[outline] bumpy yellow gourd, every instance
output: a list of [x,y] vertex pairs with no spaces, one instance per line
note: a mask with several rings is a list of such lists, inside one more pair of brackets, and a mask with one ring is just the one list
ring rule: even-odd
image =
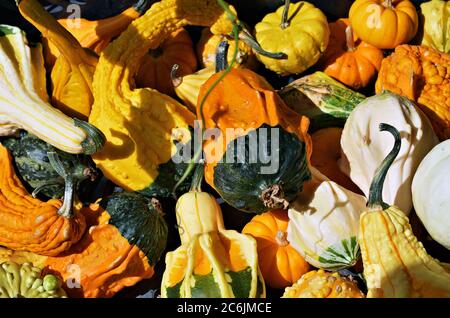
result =
[[414,235],[408,219],[404,212],[395,206],[390,206],[382,201],[382,186],[389,168],[399,153],[401,142],[400,132],[392,126],[382,123],[379,128],[383,131],[389,131],[395,138],[394,147],[379,167],[373,179],[368,201],[368,209],[361,215],[358,241],[360,245],[364,268],[364,275],[367,282],[368,290],[367,298],[399,298],[426,297],[450,297],[450,275],[440,263],[429,255]]
[[[108,142],[100,153],[93,157],[97,165],[110,180],[127,190],[143,191],[153,184],[158,176],[164,177],[159,173],[161,165],[170,162],[176,151],[175,140],[180,139],[180,135],[173,133],[175,128],[187,128],[194,123],[195,115],[175,100],[150,88],[135,89],[132,78],[138,69],[143,57],[147,54],[148,50],[159,46],[163,40],[176,30],[185,25],[211,26],[211,33],[227,34],[231,33],[233,26],[221,6],[215,1],[191,0],[163,0],[156,3],[142,16],[132,22],[128,29],[124,32],[102,52],[94,77],[93,88],[95,100],[89,122],[95,125],[106,135]],[[169,178],[165,184],[173,183],[173,175],[165,175]],[[180,141],[187,142],[191,136],[185,136]]]

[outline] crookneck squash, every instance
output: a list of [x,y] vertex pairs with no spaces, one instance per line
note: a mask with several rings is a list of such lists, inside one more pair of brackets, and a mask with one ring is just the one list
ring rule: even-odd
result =
[[364,95],[353,91],[323,72],[318,71],[312,74],[299,78],[281,89],[279,93],[287,105],[301,115],[306,116],[311,120],[310,131],[313,132],[319,129],[329,127],[343,127],[352,110],[361,102],[365,99]]
[[[205,179],[216,190],[227,203],[240,210],[251,213],[260,213],[279,208],[286,209],[289,201],[293,199],[301,189],[304,182],[310,178],[308,165],[311,152],[311,141],[307,131],[309,123],[308,118],[298,115],[286,105],[266,80],[251,70],[232,68],[216,87],[212,86],[225,71],[214,74],[202,87],[198,100],[197,112],[198,118],[204,118],[204,126],[216,135],[205,139],[203,149],[205,153],[206,162]],[[212,89],[211,93],[206,96],[207,92]],[[206,97],[205,102],[201,102]]]
[[423,28],[420,33],[420,41],[421,45],[429,46],[441,52],[449,54],[450,52],[450,2],[442,0],[432,0],[421,4],[421,21]]
[[450,297],[450,273],[435,259],[431,257],[413,234],[408,218],[402,210],[396,206],[385,203],[382,197],[384,180],[388,171],[401,149],[401,134],[395,127],[382,123],[379,130],[389,132],[394,138],[394,145],[377,170],[373,178],[368,199],[368,209],[361,215],[358,238],[361,249],[364,268],[364,275],[367,283],[368,291],[367,298],[394,298],[441,297],[446,298]]
[[48,143],[59,149],[69,153],[83,153],[90,154],[95,152],[103,146],[104,136],[94,127],[82,121],[68,117],[48,103],[45,90],[45,72],[40,48],[31,48],[28,44],[24,33],[18,28],[11,26],[1,25],[0,30],[0,89],[2,93],[0,97],[0,135],[7,136],[16,132],[19,128],[27,130]]
[[321,270],[311,271],[302,276],[301,279],[291,286],[286,288],[282,298],[364,298],[364,294],[359,289],[355,282],[341,276],[336,272],[332,273]]
[[330,24],[331,35],[329,44],[324,54],[319,62],[321,68],[325,73],[352,88],[357,90],[367,86],[376,79],[376,76],[381,66],[381,63],[384,57],[382,50],[359,39],[354,34],[353,29],[349,24],[348,19],[341,19]]
[[52,89],[52,104],[68,115],[84,120],[89,116],[93,102],[92,85],[92,79],[98,59],[97,55],[89,50],[82,47],[75,37],[61,25],[57,21],[52,15],[45,10],[37,0],[18,0],[17,2],[21,15],[37,28],[47,40],[55,45],[61,54],[56,61],[51,73]]
[[166,246],[168,229],[161,213],[159,202],[147,199],[137,193],[118,193],[104,199],[98,204],[93,204],[81,210],[87,221],[88,229],[82,239],[68,251],[56,257],[49,257],[45,262],[45,271],[53,274],[62,278],[69,296],[90,298],[111,297],[123,288],[132,286],[143,279],[147,279],[153,276],[154,268]]
[[[114,16],[98,20],[88,20],[80,17],[75,19],[73,18],[58,19],[57,21],[66,29],[78,40],[82,47],[91,49],[99,55],[112,39],[113,39],[126,29],[129,24],[147,10],[149,5],[150,0],[138,0],[133,6]],[[60,54],[56,45],[51,42],[49,42],[47,38],[43,38],[43,41],[46,63],[49,67],[53,66],[57,58]]]
[[408,99],[389,92],[385,92],[368,98],[357,106],[350,115],[343,129],[341,140],[343,155],[339,163],[341,168],[364,193],[368,198],[371,181],[376,170],[388,152],[393,140],[386,134],[379,134],[378,127],[380,123],[388,123],[394,126],[402,133],[402,145],[401,153],[388,172],[385,185],[383,189],[383,195],[386,202],[400,207],[408,215],[412,207],[411,185],[414,174],[418,166],[427,153],[437,144],[438,140],[429,121],[423,112]]
[[285,5],[280,7],[274,12],[267,15],[255,26],[255,36],[260,45],[265,51],[274,52],[281,52],[286,55],[284,59],[277,59],[257,54],[258,59],[269,69],[279,74],[284,75],[301,73],[316,63],[324,52],[328,45],[329,41],[330,32],[326,16],[317,8],[309,2],[301,1],[296,3],[290,4],[290,0],[285,0]]
[[200,187],[203,177],[203,166],[199,165],[195,171],[191,190],[180,197],[176,205],[176,213],[179,232],[182,245],[175,250],[166,254],[166,266],[161,285],[161,296],[165,298],[233,298],[265,298],[265,285],[258,266],[257,242],[249,235],[225,229],[221,209],[213,196],[206,192],[202,192]]
[[180,176],[177,171],[184,171],[183,165],[175,163],[172,158],[177,152],[176,142],[187,143],[191,138],[188,127],[193,125],[195,115],[175,100],[150,88],[135,89],[132,78],[139,68],[149,49],[158,47],[171,33],[186,25],[209,26],[213,34],[229,34],[233,28],[233,24],[228,18],[222,7],[215,1],[187,0],[163,0],[156,3],[141,17],[133,21],[127,29],[103,51],[95,72],[93,85],[95,101],[88,121],[97,126],[106,136],[108,141],[104,148],[92,158],[107,178],[126,190],[133,191],[140,191],[148,195],[159,194],[169,194]]
[[[207,68],[215,68],[216,64],[216,58],[217,48],[222,41],[227,41],[229,45],[229,50],[227,56],[228,64],[232,61],[233,54],[235,50],[235,43],[233,38],[229,36],[216,34],[216,35],[212,34],[208,28],[202,29],[201,37],[196,48],[198,58],[202,67]],[[254,70],[257,68],[258,64],[256,57],[250,45],[248,45],[244,40],[238,40],[238,52],[234,66],[239,67],[245,67]]]
[[450,140],[446,140],[433,148],[421,162],[414,176],[412,184],[412,195],[414,208],[416,213],[432,238],[445,247],[450,250],[450,220],[449,216],[450,206],[450,182],[448,182],[448,177],[450,173]]
[[312,265],[316,267],[331,270],[337,270],[354,266],[360,257],[357,241],[358,225],[360,215],[365,206],[366,200],[363,196],[352,192],[329,180],[312,167],[313,179],[305,185],[303,190],[289,208],[289,223],[287,231],[287,237],[291,245]]
[[97,176],[95,169],[87,156],[75,155],[68,154],[58,150],[52,146],[33,135],[23,131],[16,137],[9,137],[2,141],[3,145],[11,152],[18,174],[24,182],[24,185],[29,186],[33,191],[32,195],[42,194],[48,198],[62,198],[64,194],[65,182],[64,178],[55,170],[50,161],[48,153],[53,152],[57,153],[66,169],[71,169],[75,191],[76,191],[80,183],[87,179],[94,181]]
[[177,76],[182,76],[194,73],[197,68],[197,60],[192,41],[188,33],[185,29],[181,28],[170,34],[158,48],[150,49],[147,54],[143,59],[136,77],[136,83],[137,87],[148,87],[153,88],[164,94],[174,95],[174,89],[171,77],[171,71],[174,64],[178,65],[177,72]]
[[49,155],[56,171],[65,178],[65,196],[63,202],[54,199],[44,202],[32,197],[23,186],[15,173],[11,156],[6,148],[0,145],[0,190],[0,220],[0,245],[13,249],[29,251],[44,255],[57,255],[67,250],[80,239],[84,232],[86,225],[83,215],[72,209],[74,184],[72,175],[72,171],[67,171],[55,153]]
[[360,39],[380,49],[392,49],[399,45],[407,43],[413,39],[417,32],[419,21],[418,15],[414,4],[408,0],[356,0],[350,8],[349,17],[350,23],[353,27],[355,32]]
[[291,285],[309,270],[309,265],[297,251],[292,247],[287,239],[287,229],[289,220],[286,211],[280,210],[274,210],[256,216],[243,228],[242,233],[253,235],[257,242],[258,258],[259,266],[264,279],[267,285],[273,288],[283,289]]
[[450,55],[438,51],[434,49],[423,46],[417,46],[403,45],[396,48],[394,53],[383,60],[376,84],[376,91],[379,92],[386,90],[399,94],[417,102],[420,107],[426,114],[430,120],[436,133],[441,140],[450,138]]
[[41,274],[42,270],[28,263],[20,264],[13,262],[4,262],[0,264],[0,298],[67,298],[65,291],[61,287],[61,281],[56,276],[49,274],[44,276]]

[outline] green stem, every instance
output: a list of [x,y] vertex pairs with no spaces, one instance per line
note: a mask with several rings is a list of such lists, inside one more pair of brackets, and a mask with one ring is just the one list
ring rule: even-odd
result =
[[75,188],[75,184],[74,179],[72,174],[67,172],[61,160],[56,152],[48,152],[47,155],[49,159],[50,163],[54,169],[60,176],[64,178],[65,186],[63,204],[59,210],[58,209],[58,214],[66,218],[73,218],[73,209],[72,211],[74,196]]
[[401,137],[399,131],[394,127],[388,124],[382,123],[379,126],[380,131],[387,131],[392,134],[395,140],[394,145],[392,149],[382,162],[375,172],[375,174],[370,187],[368,200],[367,205],[370,208],[385,207],[387,203],[384,203],[382,198],[383,186],[387,173],[389,169],[399,153],[401,146]]
[[286,59],[287,55],[283,52],[279,52],[273,53],[265,51],[253,37],[247,30],[243,29],[242,29],[239,34],[239,38],[252,48],[254,51],[260,55],[275,59]]
[[191,185],[190,191],[197,192],[201,192],[201,187],[204,175],[204,165],[203,163],[199,163],[196,168],[194,173]]
[[149,0],[138,0],[133,6],[134,9],[142,15],[143,14],[149,9],[150,5],[151,4]]
[[216,65],[215,72],[218,73],[226,69],[228,66],[227,56],[229,45],[227,41],[222,41],[219,45],[216,54],[216,59],[215,63]]
[[64,184],[64,182],[60,181],[62,182],[54,182],[43,184],[35,188],[31,194],[33,198],[36,198],[40,192],[47,188],[54,186],[60,186]]
[[87,136],[85,140],[83,141],[81,145],[85,154],[89,155],[93,154],[97,152],[102,148],[105,143],[106,139],[105,135],[96,127],[84,121],[74,118],[74,123],[76,127],[79,127],[85,131]]
[[282,15],[282,20],[280,26],[283,29],[288,28],[290,24],[288,18],[290,4],[290,0],[285,0],[285,3]]

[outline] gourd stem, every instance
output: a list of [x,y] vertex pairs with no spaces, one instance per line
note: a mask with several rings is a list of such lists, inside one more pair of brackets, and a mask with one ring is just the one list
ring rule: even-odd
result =
[[48,152],[47,155],[49,159],[50,163],[56,172],[64,179],[65,185],[63,204],[58,211],[58,214],[66,218],[73,218],[73,209],[72,211],[75,188],[75,184],[74,179],[72,174],[67,171],[59,157],[56,152]]
[[347,51],[351,52],[355,51],[355,44],[353,34],[353,29],[351,25],[348,25],[345,31],[346,39]]
[[174,87],[175,88],[176,88],[181,85],[183,81],[182,77],[177,76],[177,73],[179,69],[179,65],[178,64],[174,64],[171,69],[170,75],[172,83]]
[[216,63],[215,69],[216,73],[220,72],[226,69],[228,66],[227,56],[228,52],[229,45],[227,41],[222,41],[219,45],[216,54],[216,58],[215,65]]
[[288,19],[290,3],[290,0],[285,0],[285,3],[282,15],[282,18],[280,26],[283,30],[284,29],[288,27],[289,27],[290,23]]
[[394,161],[399,153],[401,146],[401,137],[399,131],[394,127],[388,124],[382,123],[379,126],[380,131],[387,131],[393,135],[395,140],[394,145],[392,149],[382,162],[375,172],[370,188],[369,192],[369,196],[367,206],[370,208],[374,208],[387,206],[382,200],[383,185],[388,171]]
[[148,0],[138,0],[133,6],[134,9],[142,15],[143,14],[149,9],[150,5],[150,1]]
[[240,39],[248,45],[257,53],[260,55],[275,59],[286,59],[287,55],[283,52],[279,52],[273,53],[265,51],[259,44],[251,35],[247,30],[244,29],[240,31],[239,35],[239,39]]
[[51,182],[49,183],[43,184],[35,188],[31,194],[33,198],[36,198],[39,193],[43,190],[49,187],[54,186],[58,186],[63,184],[65,182]]
[[[205,103],[208,97],[214,89],[231,70],[235,63],[238,55],[239,49],[238,42],[239,44],[239,31],[241,28],[241,24],[238,20],[235,14],[229,9],[228,5],[225,1],[221,0],[217,0],[218,3],[226,13],[228,18],[233,24],[232,34],[234,39],[235,47],[231,61],[227,67],[220,75],[212,84],[208,89],[205,94],[202,98],[199,105],[199,109],[200,117],[202,125],[201,134],[203,135],[205,123],[203,109]],[[194,156],[188,165],[184,173],[180,179],[173,188],[172,193],[173,197],[176,198],[176,191],[178,188],[191,173],[194,169],[195,165],[200,159],[203,151],[203,147],[201,145],[195,152]]]
[[190,191],[193,192],[201,192],[201,187],[203,179],[204,173],[204,164],[202,163],[198,163],[194,173],[191,185]]
[[287,240],[287,233],[284,231],[278,230],[276,234],[276,235],[275,239],[278,245],[278,246],[283,247],[287,246],[290,243]]
[[96,127],[84,121],[74,118],[74,122],[75,126],[80,128],[85,131],[87,136],[85,140],[81,144],[84,153],[88,155],[94,154],[100,150],[106,142],[106,138],[104,134]]
[[393,5],[392,0],[386,0],[383,2],[383,6],[385,6],[387,8],[393,8]]

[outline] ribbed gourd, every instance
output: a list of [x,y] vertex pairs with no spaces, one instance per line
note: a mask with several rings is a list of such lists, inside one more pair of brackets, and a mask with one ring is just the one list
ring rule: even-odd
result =
[[95,127],[80,120],[71,118],[49,104],[46,91],[44,66],[41,47],[31,48],[28,43],[24,33],[15,26],[0,25],[0,86],[2,93],[0,97],[0,135],[8,136],[14,133],[19,129],[24,129],[57,148],[68,153],[82,153],[91,154],[99,150],[104,142],[104,137]]
[[86,226],[85,217],[72,208],[74,186],[72,172],[66,170],[55,153],[48,153],[56,171],[62,175],[66,181],[64,202],[54,199],[44,202],[34,198],[28,193],[15,173],[12,159],[7,149],[0,145],[0,190],[0,220],[0,245],[13,249],[34,252],[38,254],[51,256],[56,255],[68,250],[71,246],[79,241],[85,230]]
[[143,58],[151,48],[157,47],[173,32],[186,25],[208,26],[214,34],[230,34],[233,26],[221,6],[215,1],[185,0],[163,0],[156,3],[141,17],[133,21],[127,29],[103,51],[95,72],[93,86],[95,101],[88,121],[95,125],[106,135],[108,142],[100,152],[92,157],[105,176],[118,185],[128,191],[139,191],[149,196],[156,195],[170,195],[173,188],[185,170],[183,164],[173,163],[172,158],[177,152],[176,142],[186,143],[192,138],[188,128],[193,126],[195,115],[175,100],[150,88],[134,89],[132,78],[137,71]]
[[67,296],[64,290],[61,286],[61,281],[56,276],[49,274],[42,276],[42,269],[36,267],[29,263],[19,264],[9,261],[0,263],[0,298],[66,298]]
[[450,297],[450,273],[435,259],[431,257],[413,234],[408,218],[402,210],[396,206],[385,203],[382,197],[382,188],[387,173],[392,163],[399,154],[401,146],[401,139],[400,132],[393,126],[383,123],[380,126],[380,130],[389,132],[394,138],[394,144],[392,149],[379,166],[374,176],[370,189],[367,208],[361,216],[359,230],[358,239],[361,249],[364,268],[364,275],[368,289],[367,298],[418,298],[441,297],[446,298]]
[[203,165],[198,165],[194,176],[191,190],[180,197],[177,202],[176,207],[177,222],[181,240],[181,246],[166,255],[166,266],[161,285],[161,296],[165,298],[207,298],[211,297],[220,298],[263,298],[266,294],[264,281],[258,266],[257,244],[254,238],[247,234],[242,234],[234,230],[227,230],[224,226],[221,208],[212,195],[206,192],[202,192],[200,187],[203,176]]
[[450,52],[450,25],[449,21],[450,15],[450,4],[448,1],[440,0],[430,0],[432,1],[425,2],[420,5],[421,11],[421,21],[423,28],[420,33],[420,44],[422,45],[431,47],[441,52],[449,54]]

